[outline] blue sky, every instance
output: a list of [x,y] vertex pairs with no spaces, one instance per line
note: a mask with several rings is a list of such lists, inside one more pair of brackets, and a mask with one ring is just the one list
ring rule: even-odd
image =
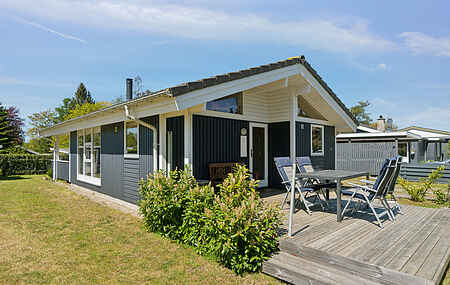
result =
[[207,1],[81,0],[1,0],[0,5],[0,32],[2,36],[0,47],[0,103],[18,106],[23,117],[59,105],[63,98],[72,96],[79,83],[84,82],[97,101],[111,100],[125,94],[125,78],[140,75],[145,89],[156,90],[190,80],[272,62],[303,54],[348,107],[360,100],[369,100],[372,104],[369,111],[374,118],[380,114],[392,118],[399,127],[413,125],[450,130],[450,22],[448,1],[274,1],[270,3],[259,1]]

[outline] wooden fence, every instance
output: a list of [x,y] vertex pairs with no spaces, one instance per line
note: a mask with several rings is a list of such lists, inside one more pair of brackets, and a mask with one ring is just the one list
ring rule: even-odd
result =
[[366,143],[337,143],[336,151],[337,159],[337,169],[343,170],[366,171],[370,172],[371,175],[378,175],[380,169],[384,160],[388,158],[397,156],[397,151],[395,142],[370,142]]
[[[428,177],[430,173],[438,167],[443,165],[442,164],[432,163],[409,163],[407,164],[403,164],[400,172],[400,176],[407,180],[414,181],[418,181],[422,178]],[[443,176],[437,182],[444,183],[450,183],[450,165],[446,165]]]

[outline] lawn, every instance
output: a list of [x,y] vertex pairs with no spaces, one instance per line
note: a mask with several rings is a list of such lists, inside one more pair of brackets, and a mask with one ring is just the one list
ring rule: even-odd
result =
[[22,176],[15,179],[0,180],[0,284],[90,284],[94,283],[123,284],[140,284],[144,283],[159,284],[188,284],[192,283],[223,284],[277,284],[277,280],[263,274],[250,274],[240,277],[214,261],[196,254],[193,250],[143,230],[140,219],[93,202],[84,197],[75,194],[63,186],[44,180],[44,176]]

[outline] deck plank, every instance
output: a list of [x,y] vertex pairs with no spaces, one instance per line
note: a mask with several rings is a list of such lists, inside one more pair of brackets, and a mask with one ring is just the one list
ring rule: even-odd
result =
[[442,235],[430,253],[423,265],[419,270],[416,275],[438,282],[442,277],[450,260],[450,209],[440,209],[443,213],[442,231]]
[[[395,257],[389,262],[385,262],[389,268],[393,268],[402,271],[406,264],[411,261],[412,256],[419,250],[422,245],[426,242],[425,249],[431,250],[434,246],[437,241],[436,241],[431,245],[427,238],[434,232],[436,228],[439,224],[441,215],[439,211],[434,211],[431,216],[427,216],[426,222],[424,222],[421,226],[414,229],[408,232],[405,236],[410,238],[403,245],[399,246],[400,250],[396,252]],[[417,268],[418,269],[423,264],[419,264]],[[394,252],[394,248],[390,249]],[[395,247],[393,244],[392,247]]]

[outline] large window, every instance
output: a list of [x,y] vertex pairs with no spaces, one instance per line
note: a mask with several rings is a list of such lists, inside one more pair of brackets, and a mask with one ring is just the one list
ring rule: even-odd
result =
[[236,114],[243,114],[242,107],[242,96],[243,98],[242,92],[241,92],[228,96],[212,101],[206,103],[206,110],[221,112]]
[[311,125],[311,155],[324,155],[324,128],[323,126],[315,125]]
[[125,122],[125,146],[124,153],[125,157],[139,158],[139,147],[138,143],[139,139],[139,125],[135,122],[131,121],[129,122]]
[[101,158],[101,134],[100,127],[97,127],[78,131],[78,147],[77,152],[78,162],[78,175],[77,179],[86,182],[95,184],[100,186],[101,180],[100,182],[101,174],[100,168]]

